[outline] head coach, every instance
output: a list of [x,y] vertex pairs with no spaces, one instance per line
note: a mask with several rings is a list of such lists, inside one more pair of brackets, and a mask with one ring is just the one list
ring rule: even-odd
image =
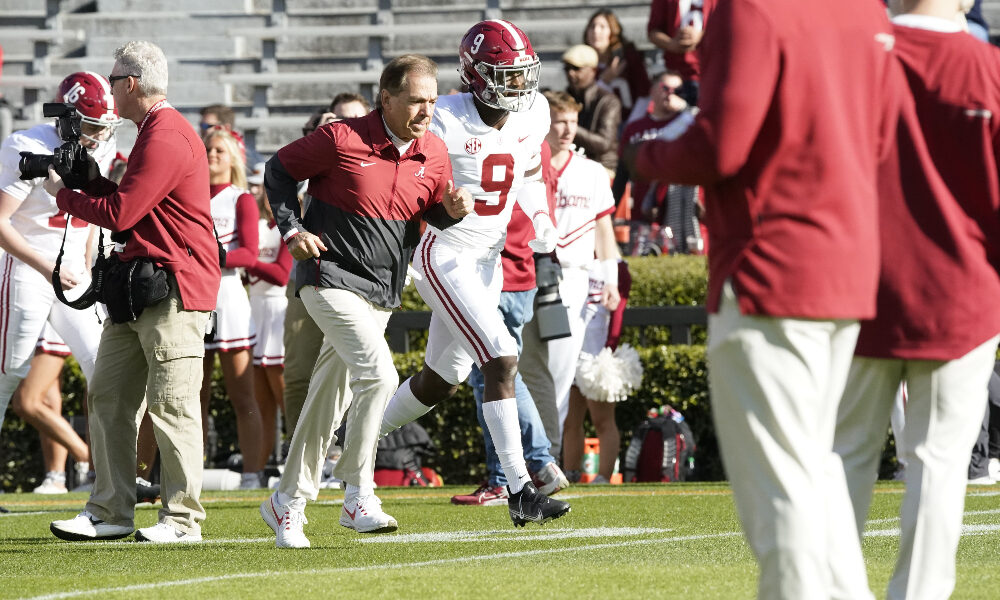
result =
[[58,538],[74,540],[121,538],[133,532],[137,425],[146,397],[161,457],[162,508],[156,525],[136,531],[137,540],[156,542],[201,541],[200,524],[205,515],[201,502],[203,448],[199,393],[202,379],[203,339],[210,311],[214,310],[220,279],[220,256],[210,217],[208,164],[204,145],[188,121],[166,101],[167,61],[161,49],[152,43],[132,40],[116,50],[109,82],[121,116],[135,122],[139,131],[124,177],[119,186],[102,177],[84,177],[83,194],[68,189],[52,169],[44,188],[57,198],[58,207],[71,215],[111,230],[119,247],[106,271],[101,296],[112,315],[103,330],[89,397],[89,422],[96,481],[85,510],[73,519],[53,522],[50,529]]
[[[278,491],[260,506],[263,519],[276,531],[278,547],[308,547],[303,531],[305,500],[316,498],[324,459],[335,429],[353,399],[341,457],[333,474],[348,484],[340,524],[361,532],[394,530],[397,522],[381,511],[373,490],[374,459],[380,424],[387,402],[400,382],[384,334],[391,308],[399,305],[408,265],[419,236],[420,217],[438,227],[453,225],[472,209],[472,196],[465,190],[454,190],[449,158],[444,142],[428,131],[437,97],[437,65],[421,55],[403,55],[390,62],[381,73],[377,109],[364,116],[325,124],[309,135],[284,147],[266,164],[265,187],[279,229],[298,265],[295,282],[307,311],[325,335],[302,412],[296,426]],[[296,194],[296,183],[308,179],[312,200],[304,219]]]

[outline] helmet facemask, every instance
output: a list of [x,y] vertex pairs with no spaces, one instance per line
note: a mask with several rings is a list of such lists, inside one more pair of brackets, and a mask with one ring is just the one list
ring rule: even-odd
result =
[[482,101],[491,107],[515,112],[526,110],[532,106],[538,88],[540,63],[536,56],[524,56],[526,64],[506,66],[494,66],[480,61],[476,64],[475,69],[485,82],[486,88],[482,94],[477,96]]

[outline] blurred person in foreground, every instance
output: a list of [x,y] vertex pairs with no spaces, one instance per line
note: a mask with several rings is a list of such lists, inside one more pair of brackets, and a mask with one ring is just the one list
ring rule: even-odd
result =
[[[422,55],[404,55],[391,61],[381,73],[378,108],[365,116],[333,122],[284,147],[266,164],[265,187],[279,229],[293,258],[299,261],[295,284],[310,315],[325,335],[277,491],[260,505],[261,516],[276,534],[276,545],[281,548],[306,548],[311,544],[303,531],[305,502],[316,499],[327,451],[346,411],[350,407],[342,453],[333,473],[347,484],[339,524],[362,533],[393,531],[399,525],[381,509],[381,502],[374,492],[374,462],[382,417],[399,380],[384,333],[392,308],[399,305],[409,260],[418,239],[420,219],[447,229],[471,211],[472,199],[467,191],[454,189],[450,162],[443,142],[428,131],[437,98],[437,64]],[[308,178],[312,204],[303,219],[296,191],[297,183]],[[351,395],[346,394],[342,384],[349,375]]]
[[832,446],[837,413],[861,321],[875,316],[878,275],[878,163],[891,145],[901,81],[891,53],[892,29],[882,6],[869,0],[817,3],[794,0],[721,0],[703,40],[702,98],[698,115],[682,114],[661,131],[658,138],[638,145],[634,171],[645,179],[704,186],[709,236],[709,335],[707,351],[714,420],[723,460],[746,536],[759,563],[759,598],[871,598],[859,541],[850,529],[854,518],[841,463]]
[[[111,318],[105,322],[88,399],[91,450],[97,477],[86,508],[73,519],[53,521],[49,529],[59,538],[71,540],[120,539],[134,531],[137,424],[147,403],[161,457],[162,506],[156,525],[136,530],[136,540],[158,543],[201,541],[200,523],[206,516],[200,501],[203,453],[199,391],[202,379],[203,337],[220,285],[220,251],[213,233],[209,202],[209,173],[204,144],[186,119],[167,102],[167,61],[161,49],[148,41],[131,41],[117,49],[109,83],[120,114],[138,125],[138,136],[120,185],[98,176],[92,165],[80,173],[57,174],[51,167],[45,190],[56,196],[59,209],[112,231],[118,246],[107,273],[102,300],[107,302]],[[81,194],[66,188],[62,178],[69,175],[84,182]]]
[[891,2],[895,54],[910,85],[897,130],[897,147],[880,172],[881,269],[876,319],[863,322],[837,421],[835,450],[842,456],[860,537],[863,531],[896,390],[906,382],[905,425],[895,444],[905,464],[906,490],[901,507],[899,556],[888,589],[888,599],[947,599],[956,583],[955,558],[961,534],[970,455],[983,421],[1000,332],[1000,274],[1000,189],[997,185],[1000,100],[1000,50],[965,33],[963,16],[972,0],[899,0]]

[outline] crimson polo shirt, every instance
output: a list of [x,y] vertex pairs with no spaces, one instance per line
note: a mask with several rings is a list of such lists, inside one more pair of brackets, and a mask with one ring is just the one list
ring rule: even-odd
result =
[[293,229],[306,230],[320,237],[328,249],[319,257],[298,262],[295,280],[298,287],[309,285],[350,290],[379,306],[391,308],[399,305],[407,267],[419,237],[419,220],[429,208],[439,204],[452,174],[447,148],[442,140],[429,131],[414,141],[401,157],[388,137],[380,113],[374,110],[366,116],[328,124],[280,149],[276,157],[288,175],[299,181],[309,179],[309,194],[314,198],[304,219],[300,223],[298,210],[274,212],[283,238]]

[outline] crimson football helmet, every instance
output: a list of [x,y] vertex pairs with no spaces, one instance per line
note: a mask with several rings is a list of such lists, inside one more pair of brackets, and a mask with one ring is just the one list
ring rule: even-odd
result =
[[468,86],[473,95],[488,106],[515,112],[526,110],[532,105],[538,86],[540,62],[527,36],[510,22],[502,20],[485,20],[471,27],[460,42],[460,70],[462,82]]
[[104,139],[99,139],[85,133],[83,137],[98,143],[108,140],[122,121],[117,111],[109,82],[102,76],[93,72],[77,72],[68,76],[60,83],[55,101],[73,105],[84,123],[103,128],[99,136]]

